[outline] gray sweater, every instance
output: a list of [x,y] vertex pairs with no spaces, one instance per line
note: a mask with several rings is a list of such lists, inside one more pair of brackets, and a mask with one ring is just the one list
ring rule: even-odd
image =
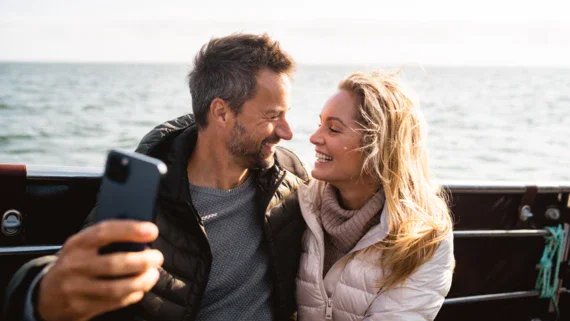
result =
[[193,203],[204,222],[205,229],[210,243],[213,259],[210,275],[197,320],[203,321],[208,320],[272,320],[270,297],[269,261],[266,252],[263,247],[263,236],[261,216],[256,213],[255,198],[256,191],[252,175],[246,181],[236,188],[231,190],[221,190],[190,185],[190,193]]

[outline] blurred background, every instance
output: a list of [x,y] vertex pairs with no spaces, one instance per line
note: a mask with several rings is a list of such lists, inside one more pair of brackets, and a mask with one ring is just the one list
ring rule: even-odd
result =
[[297,60],[298,66],[292,90],[292,109],[288,116],[295,138],[282,144],[296,151],[310,167],[314,161],[314,150],[308,139],[319,123],[318,114],[340,79],[352,72],[380,69],[392,72],[405,65],[401,79],[417,96],[428,125],[428,149],[435,178],[447,181],[490,181],[505,180],[534,182],[570,180],[570,20],[561,1],[390,1],[355,1],[339,5],[324,1],[284,1],[277,3],[266,1],[233,1],[215,2],[126,0],[120,1],[64,1],[2,0],[0,7],[0,163],[21,163],[31,165],[79,166],[101,167],[110,148],[134,149],[143,135],[159,123],[192,111],[186,76],[191,69],[193,56],[210,38],[237,32],[267,33],[275,39]]

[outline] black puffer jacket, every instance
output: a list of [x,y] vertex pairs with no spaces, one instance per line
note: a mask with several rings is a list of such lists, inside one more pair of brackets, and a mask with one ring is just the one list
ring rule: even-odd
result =
[[[200,307],[203,294],[205,290],[212,261],[212,256],[202,220],[194,207],[190,198],[187,174],[187,161],[193,150],[197,139],[197,129],[190,114],[156,127],[142,139],[137,151],[163,160],[168,165],[168,172],[161,186],[156,220],[160,233],[153,246],[164,254],[164,263],[160,273],[160,278],[155,286],[139,303],[125,309],[101,316],[96,319],[149,320],[194,320]],[[295,311],[295,278],[298,266],[302,236],[305,224],[300,212],[296,191],[299,186],[308,180],[307,172],[295,154],[283,148],[278,148],[275,155],[276,159],[275,165],[267,170],[254,172],[257,188],[256,200],[259,207],[258,211],[264,227],[264,239],[269,256],[273,290],[272,295],[275,320],[288,320]],[[33,264],[26,268],[38,272],[38,266]],[[26,271],[18,271],[20,275]]]

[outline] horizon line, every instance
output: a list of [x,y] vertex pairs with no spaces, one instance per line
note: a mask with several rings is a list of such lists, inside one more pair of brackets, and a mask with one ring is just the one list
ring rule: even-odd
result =
[[[27,60],[20,60],[4,59],[0,58],[0,63],[8,63],[51,64],[73,64],[96,65],[186,65],[191,66],[191,62],[173,61],[118,61],[79,60],[75,61],[71,60],[37,60],[33,59]],[[513,68],[559,68],[566,69],[570,68],[570,64],[554,64],[542,63],[520,64],[500,64],[496,63],[476,64],[456,64],[450,63],[446,64],[436,63],[428,63],[424,64],[414,63],[412,64],[424,67],[441,67],[484,68],[494,67]],[[396,67],[410,64],[411,63],[382,62],[343,63],[296,62],[298,66],[369,66],[373,65],[391,67]]]

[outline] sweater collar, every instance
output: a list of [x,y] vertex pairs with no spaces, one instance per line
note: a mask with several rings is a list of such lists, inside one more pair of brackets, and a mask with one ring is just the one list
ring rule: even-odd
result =
[[348,253],[369,230],[374,225],[378,224],[380,218],[378,215],[384,204],[384,195],[382,191],[375,193],[359,210],[349,210],[343,209],[339,203],[338,192],[332,185],[327,184],[324,191],[320,213],[321,222],[331,241],[337,249],[344,253]]
[[[317,214],[320,209],[322,201],[322,195],[327,184],[325,182],[313,179],[308,186],[301,186],[299,189],[299,200],[302,214],[309,228],[315,235],[319,239],[324,241],[324,234],[319,216]],[[384,205],[380,214],[380,223],[373,226],[367,232],[350,252],[350,253],[364,249],[377,243],[385,239],[388,234],[389,223],[388,206]]]

